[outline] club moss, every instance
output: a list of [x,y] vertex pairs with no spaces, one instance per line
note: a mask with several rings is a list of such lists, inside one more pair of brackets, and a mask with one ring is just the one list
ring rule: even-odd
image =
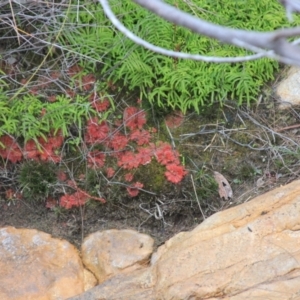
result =
[[19,172],[18,178],[18,182],[22,188],[23,198],[30,200],[45,200],[48,195],[54,190],[53,184],[57,182],[57,170],[55,164],[45,162],[27,161],[21,165]]

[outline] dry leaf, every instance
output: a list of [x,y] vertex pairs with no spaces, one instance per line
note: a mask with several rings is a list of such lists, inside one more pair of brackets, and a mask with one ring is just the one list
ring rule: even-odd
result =
[[265,176],[261,177],[257,180],[256,184],[256,188],[257,186],[258,188],[264,186],[266,182],[265,183],[264,177]]
[[215,171],[214,173],[214,177],[217,182],[219,186],[219,193],[220,197],[225,199],[226,200],[232,198],[233,194],[233,192],[230,185],[226,179],[223,175]]

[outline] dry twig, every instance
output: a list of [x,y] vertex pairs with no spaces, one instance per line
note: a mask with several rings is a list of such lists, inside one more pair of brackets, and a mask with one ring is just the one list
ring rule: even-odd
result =
[[[300,35],[300,27],[281,29],[270,32],[261,32],[233,29],[208,22],[193,16],[159,0],[133,0],[133,1],[166,20],[175,24],[187,28],[196,33],[220,40],[222,42],[246,49],[255,53],[254,55],[241,57],[222,58],[220,57],[209,57],[168,50],[151,44],[135,35],[122,24],[113,13],[109,5],[107,0],[99,0],[107,16],[116,27],[119,30],[136,43],[158,53],[174,57],[220,63],[221,62],[236,62],[252,60],[264,57],[269,57],[288,64],[292,64],[300,66],[300,50],[296,43],[292,43],[288,42],[288,38],[294,37]],[[282,1],[286,8],[288,17],[291,12],[300,10],[300,2],[297,0],[285,0]]]

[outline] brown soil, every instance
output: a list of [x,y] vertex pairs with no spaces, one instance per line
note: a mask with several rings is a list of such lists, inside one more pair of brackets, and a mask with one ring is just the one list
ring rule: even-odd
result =
[[[47,209],[43,203],[37,205],[24,200],[17,200],[11,201],[5,200],[1,200],[0,205],[0,227],[5,226],[14,226],[20,228],[31,228],[40,230],[49,233],[55,237],[66,239],[78,247],[81,245],[83,238],[89,234],[100,230],[113,229],[135,229],[142,233],[146,233],[153,237],[157,246],[177,233],[181,231],[189,230],[200,223],[199,214],[196,208],[192,209],[191,202],[182,198],[180,203],[178,199],[175,201],[165,201],[164,210],[168,210],[169,207],[176,206],[172,211],[172,216],[167,212],[164,216],[164,220],[158,220],[143,211],[139,208],[142,202],[138,200],[132,201],[130,203],[120,202],[116,205],[96,205],[83,207],[82,209],[73,209],[69,211],[60,212]],[[175,215],[175,210],[178,211]]]

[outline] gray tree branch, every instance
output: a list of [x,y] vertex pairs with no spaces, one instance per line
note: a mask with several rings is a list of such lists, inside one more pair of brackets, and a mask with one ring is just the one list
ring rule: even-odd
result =
[[[196,33],[214,38],[225,43],[234,45],[254,52],[255,54],[251,56],[227,58],[208,57],[199,55],[195,55],[173,51],[161,48],[151,44],[136,36],[121,24],[111,10],[107,0],[99,0],[107,16],[115,26],[129,38],[135,42],[151,50],[165,55],[174,56],[180,58],[186,58],[214,62],[236,62],[256,59],[264,56],[274,58],[280,61],[288,64],[292,64],[300,66],[300,49],[298,45],[288,42],[286,38],[300,36],[300,27],[276,30],[271,32],[259,32],[242,30],[229,28],[208,22],[193,16],[159,0],[132,0],[136,3],[157,15],[172,23],[185,27]],[[300,2],[297,0],[280,0],[287,10],[287,15],[294,11],[300,11]]]

